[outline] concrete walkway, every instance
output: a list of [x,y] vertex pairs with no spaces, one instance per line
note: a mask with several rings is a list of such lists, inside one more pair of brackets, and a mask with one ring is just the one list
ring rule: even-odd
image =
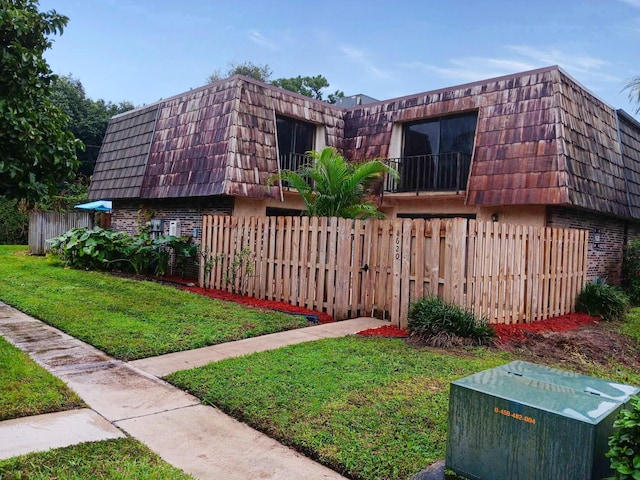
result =
[[[91,408],[96,414],[144,443],[168,462],[199,479],[216,479],[243,480],[251,478],[280,479],[339,479],[343,477],[211,407],[202,405],[198,399],[164,382],[156,376],[226,358],[322,338],[343,336],[364,329],[388,324],[380,320],[363,318],[274,334],[227,344],[127,363],[118,361],[90,346],[0,302],[0,334],[28,354],[36,361],[68,384]],[[25,453],[24,441],[16,432],[33,424],[34,417],[0,422],[0,443],[4,457]],[[50,424],[77,432],[77,437],[67,445],[85,441],[86,428],[79,421],[74,425],[72,420],[66,420],[65,427],[55,421]],[[106,429],[103,438],[113,438],[114,430]],[[34,443],[33,451],[49,447]],[[51,449],[66,441],[51,442]],[[10,451],[12,445],[16,446],[15,452]]]

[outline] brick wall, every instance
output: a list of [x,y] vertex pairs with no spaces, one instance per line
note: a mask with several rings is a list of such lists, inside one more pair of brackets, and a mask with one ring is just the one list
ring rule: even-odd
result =
[[144,217],[145,213],[152,215],[154,219],[164,220],[163,231],[164,235],[169,233],[169,222],[173,220],[180,220],[181,236],[192,236],[195,228],[197,231],[193,241],[199,244],[202,233],[201,228],[203,215],[230,215],[233,211],[233,197],[217,196],[216,197],[163,199],[151,200],[114,200],[112,214],[112,228],[117,231],[123,231],[130,234],[138,233],[140,222],[145,222]]
[[[154,219],[163,220],[163,234],[169,234],[170,221],[180,220],[180,236],[192,236],[195,243],[199,244],[202,237],[202,215],[230,215],[233,211],[233,197],[217,196],[200,198],[143,200],[113,200],[112,227],[115,231],[123,231],[132,235],[138,233],[140,222],[145,223],[145,213],[147,220],[151,214]],[[188,263],[185,276],[191,278],[196,278],[198,274],[198,267],[196,261]],[[174,268],[171,272],[178,274],[172,257],[170,261]]]
[[[547,226],[561,228],[577,228],[589,230],[588,270],[587,275],[589,280],[599,277],[605,278],[609,283],[616,284],[620,282],[623,253],[623,248],[628,238],[640,238],[640,224],[634,222],[632,223],[621,219],[574,209],[559,207],[549,207],[547,211]],[[595,242],[599,235],[599,243]]]

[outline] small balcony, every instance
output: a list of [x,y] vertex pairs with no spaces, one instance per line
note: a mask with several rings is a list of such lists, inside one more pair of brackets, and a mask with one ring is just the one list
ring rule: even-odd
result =
[[399,179],[395,179],[387,175],[384,180],[383,187],[384,192],[394,193],[431,191],[436,192],[457,192],[466,191],[471,159],[470,155],[462,153],[445,153],[434,155],[424,155],[387,159],[385,163],[399,172]]
[[[292,153],[280,155],[279,163],[281,171],[286,170],[295,171],[295,172],[299,171],[301,167],[308,164],[312,162],[312,157],[306,154]],[[290,183],[283,180],[282,183],[282,187],[288,190],[292,188],[289,184]],[[311,179],[306,182],[311,186]]]

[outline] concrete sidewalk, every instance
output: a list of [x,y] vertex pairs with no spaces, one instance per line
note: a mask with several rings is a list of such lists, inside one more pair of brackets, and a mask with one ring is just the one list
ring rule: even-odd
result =
[[388,322],[371,318],[360,318],[351,320],[336,322],[270,334],[212,346],[133,361],[130,364],[161,378],[176,371],[194,368],[216,361],[263,351],[277,349],[285,346],[327,338],[336,338],[356,333],[363,330],[389,324]]
[[[144,369],[159,375],[226,358],[322,338],[341,336],[388,323],[383,321],[363,318],[284,332],[237,342],[133,362],[129,364],[115,360],[97,349],[63,333],[0,302],[0,334],[28,354],[36,361],[64,381],[99,415],[147,445],[169,463],[200,479],[215,479],[244,480],[250,478],[283,479],[301,478],[310,479],[339,479],[343,477],[211,407],[202,405],[198,399],[166,383]],[[0,445],[18,444],[14,429],[0,430]],[[78,427],[78,442],[84,441],[85,428]],[[29,419],[19,419],[11,422],[28,424]],[[25,453],[22,445],[16,454]]]

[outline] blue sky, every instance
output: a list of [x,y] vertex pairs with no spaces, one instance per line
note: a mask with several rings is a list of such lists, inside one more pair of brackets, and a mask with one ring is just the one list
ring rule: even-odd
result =
[[363,93],[381,100],[556,64],[609,104],[632,113],[634,109],[623,87],[631,77],[640,75],[638,48],[640,37],[640,0],[468,0],[322,1],[126,0],[40,0],[41,10],[54,9],[71,18],[66,30],[45,55],[54,72],[80,78],[90,98],[112,101],[128,100],[139,106],[203,85],[207,76],[217,69],[225,70],[229,62],[268,64],[274,72],[272,78],[323,74],[332,86],[349,94]]

